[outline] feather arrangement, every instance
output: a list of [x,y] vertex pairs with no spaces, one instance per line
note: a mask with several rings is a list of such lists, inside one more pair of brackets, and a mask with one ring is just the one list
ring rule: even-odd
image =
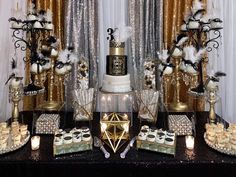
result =
[[38,13],[38,20],[42,22],[45,21],[46,13],[46,11],[42,10],[41,9]]
[[183,48],[184,55],[184,59],[187,60],[189,60],[193,63],[197,62],[196,61],[195,56],[194,56],[196,52],[195,46],[194,48],[191,44],[190,46],[187,46]]
[[10,81],[10,85],[14,87],[19,87],[22,79],[24,78],[22,77],[16,76],[18,75],[17,64],[16,60],[14,58],[13,57],[11,63],[12,74],[10,75],[5,83],[5,85],[8,84],[9,80]]
[[206,51],[206,48],[202,48],[196,53],[195,57],[195,61],[199,62],[202,58]]
[[160,61],[161,59],[161,62],[167,62],[165,61],[169,58],[170,54],[169,56],[169,51],[165,49],[163,49],[160,54],[158,51],[158,56]]
[[184,47],[183,51],[184,53],[184,59],[187,60],[191,61],[193,63],[199,62],[202,57],[202,56],[206,51],[206,49],[204,48],[201,49],[197,52],[195,47],[191,45],[189,46]]
[[191,10],[193,15],[200,10],[204,10],[204,6],[202,2],[199,0],[194,0],[193,3]]
[[78,58],[76,54],[71,51],[67,49],[64,50],[59,53],[58,60],[59,61],[63,63],[76,63],[78,60]]
[[69,58],[71,53],[68,49],[66,49],[60,52],[57,60],[63,63],[65,63],[69,62]]
[[211,74],[209,75],[208,78],[205,83],[205,88],[208,90],[213,90],[211,89],[215,90],[216,89],[218,84],[216,84],[220,81],[220,77],[222,77],[226,76],[226,73],[219,71],[215,72],[217,73]]
[[127,39],[131,37],[132,33],[132,27],[128,26],[121,26],[118,28],[116,28],[113,34],[115,41],[119,43],[121,42],[125,42]]

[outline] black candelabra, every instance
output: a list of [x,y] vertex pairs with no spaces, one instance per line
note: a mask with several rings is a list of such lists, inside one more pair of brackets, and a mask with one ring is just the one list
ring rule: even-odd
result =
[[28,15],[27,13],[27,17],[25,20],[19,19],[17,19],[13,17],[8,20],[11,24],[11,28],[13,31],[12,36],[14,40],[14,46],[16,49],[20,49],[22,51],[29,51],[29,57],[25,56],[23,57],[23,61],[30,64],[31,69],[31,83],[25,87],[24,88],[24,94],[27,95],[35,95],[39,93],[41,93],[45,91],[44,87],[39,84],[37,84],[36,79],[37,76],[40,72],[42,64],[45,60],[39,55],[39,51],[41,51],[42,43],[44,40],[50,36],[51,31],[53,31],[53,27],[50,15],[43,11],[38,11],[40,12],[36,13],[35,6],[36,5],[32,4],[31,5]]
[[[196,19],[195,16],[191,16],[188,21],[184,23],[181,27],[181,31],[188,35],[190,43],[195,47],[197,51],[198,51],[205,48],[206,52],[210,52],[214,49],[218,49],[219,45],[218,39],[222,36],[220,30],[223,29],[222,22],[219,18],[203,20],[202,18]],[[195,94],[202,95],[204,92],[203,71],[203,67],[204,57],[203,57],[197,62],[199,63],[195,63],[197,66],[199,74],[199,83],[197,87],[190,90],[190,92]],[[195,14],[204,13],[204,10],[200,10]]]

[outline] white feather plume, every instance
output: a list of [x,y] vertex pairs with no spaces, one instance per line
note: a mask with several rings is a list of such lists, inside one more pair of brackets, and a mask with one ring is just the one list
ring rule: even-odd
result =
[[184,16],[184,20],[186,24],[187,23],[191,17],[191,11],[187,11]]
[[74,53],[71,52],[67,49],[64,50],[60,52],[58,57],[58,61],[61,61],[63,63],[69,63],[67,62],[72,63],[76,63],[78,60],[78,56]]
[[63,63],[67,63],[69,58],[68,59],[68,55],[70,55],[70,51],[67,49],[64,50],[60,52],[57,60],[62,62]]
[[71,53],[69,58],[70,62],[70,63],[74,63],[78,62],[78,57],[75,53]]
[[124,42],[129,38],[131,37],[132,33],[132,27],[128,26],[121,26],[117,28],[116,29],[113,35],[114,35],[114,38],[116,42]]
[[52,11],[49,9],[48,9],[45,16],[46,21],[51,22],[52,22]]
[[168,50],[164,49],[160,52],[162,53],[158,53],[158,55],[159,59],[163,62],[166,62],[167,58],[169,57]]
[[195,58],[196,56],[196,61],[200,61],[203,55],[204,53],[205,55],[206,49],[207,48],[203,48],[201,49],[196,53]]
[[210,15],[208,14],[206,14],[199,20],[204,23],[208,23],[210,18]]
[[35,14],[35,4],[34,3],[30,3],[28,9],[28,13],[31,14]]
[[204,9],[202,1],[201,3],[200,0],[194,0],[192,7],[191,11],[192,9],[192,14],[194,14],[199,10]]
[[191,44],[190,46],[187,46],[183,48],[184,55],[184,59],[187,60],[189,60],[193,62],[191,63],[195,63],[196,58],[195,57],[196,50],[195,47],[194,48]]
[[56,42],[51,44],[51,47],[55,48],[59,48],[58,47],[60,43],[60,39],[56,39],[58,40]]
[[197,52],[196,48],[193,46],[192,45],[184,47],[183,51],[184,53],[184,58],[185,60],[189,60],[193,62],[191,63],[199,62],[199,61],[202,57],[202,55],[206,52],[206,48],[203,48],[201,49]]

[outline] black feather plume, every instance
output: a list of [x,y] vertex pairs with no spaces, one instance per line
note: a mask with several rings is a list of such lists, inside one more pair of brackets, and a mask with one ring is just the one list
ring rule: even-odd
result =
[[182,33],[178,35],[176,39],[176,43],[177,43],[183,38],[188,36],[184,33]]
[[219,82],[219,78],[211,77],[210,80],[212,80],[214,82]]
[[17,63],[15,59],[13,58],[12,57],[11,66],[12,70],[16,69],[17,67]]
[[214,74],[215,77],[219,77],[226,76],[226,73],[219,71]]
[[57,42],[57,40],[54,36],[50,36],[47,40],[47,42],[51,44]]

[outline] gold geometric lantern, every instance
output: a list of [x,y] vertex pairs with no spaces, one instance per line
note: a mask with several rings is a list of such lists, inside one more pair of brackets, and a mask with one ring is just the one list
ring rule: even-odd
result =
[[101,137],[104,142],[112,149],[115,154],[119,149],[129,138],[129,128],[130,122],[127,114],[123,114],[113,113],[107,114],[105,113],[101,119],[100,123],[101,133]]

